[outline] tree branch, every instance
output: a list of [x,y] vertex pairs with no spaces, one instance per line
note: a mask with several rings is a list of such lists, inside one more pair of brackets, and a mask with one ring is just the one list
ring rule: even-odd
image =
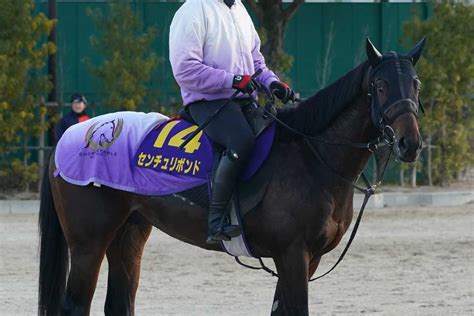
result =
[[248,5],[249,5],[252,10],[257,16],[257,17],[259,20],[259,22],[262,22],[263,18],[263,13],[260,7],[257,5],[256,0],[247,0]]
[[283,18],[287,21],[291,19],[296,12],[299,7],[304,3],[304,0],[294,0],[291,4],[283,13]]

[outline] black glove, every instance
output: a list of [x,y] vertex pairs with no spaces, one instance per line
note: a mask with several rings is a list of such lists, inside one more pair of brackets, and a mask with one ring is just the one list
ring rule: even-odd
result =
[[270,85],[270,89],[272,93],[273,94],[285,104],[289,101],[295,101],[296,98],[294,90],[289,87],[288,84],[281,82],[277,81],[273,81]]
[[258,85],[258,84],[252,76],[248,75],[235,75],[233,79],[233,83],[232,88],[236,89],[243,93],[252,93],[257,89]]

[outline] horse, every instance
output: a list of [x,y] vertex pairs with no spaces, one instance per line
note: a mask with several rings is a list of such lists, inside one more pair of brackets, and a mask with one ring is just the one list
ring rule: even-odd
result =
[[[414,67],[422,53],[425,43],[424,39],[406,54],[391,52],[382,55],[367,38],[366,51],[368,59],[326,88],[291,108],[279,110],[276,118],[288,127],[279,125],[268,160],[273,162],[273,174],[265,194],[258,206],[242,219],[251,252],[257,257],[273,259],[278,275],[271,315],[308,315],[308,280],[313,276],[323,255],[334,249],[339,243],[352,221],[354,188],[351,184],[360,175],[372,154],[370,148],[358,148],[346,144],[366,142],[377,137],[387,128],[393,131],[393,153],[402,161],[415,162],[423,146],[417,121],[420,83]],[[171,236],[195,246],[214,251],[222,251],[221,246],[206,244],[207,210],[172,196],[150,197],[122,191],[103,186],[77,186],[53,175],[55,168],[53,151],[42,184],[39,220],[40,236],[40,265],[38,315],[88,315],[102,260],[107,256],[109,268],[107,293],[104,310],[106,315],[134,315],[135,294],[139,283],[141,256],[153,226]]]

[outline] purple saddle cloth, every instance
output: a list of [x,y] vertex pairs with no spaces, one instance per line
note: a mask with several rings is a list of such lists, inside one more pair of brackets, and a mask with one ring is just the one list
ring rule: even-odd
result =
[[[158,196],[176,193],[207,183],[212,171],[214,160],[214,152],[209,138],[201,132],[181,150],[177,147],[198,127],[182,119],[171,119],[158,113],[118,112],[96,117],[92,119],[72,126],[63,135],[57,146],[55,156],[56,170],[55,175],[59,175],[68,182],[78,185],[87,185],[91,183],[108,186],[117,189],[140,194]],[[258,170],[268,156],[272,145],[275,131],[275,124],[271,124],[257,139],[254,151],[241,178],[248,179]]]

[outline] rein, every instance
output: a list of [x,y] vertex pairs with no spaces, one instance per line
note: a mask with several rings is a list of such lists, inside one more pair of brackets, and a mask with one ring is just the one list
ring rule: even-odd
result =
[[[275,115],[265,107],[264,108],[265,113],[274,119],[278,123],[287,129],[291,132],[307,140],[312,140],[322,144],[328,145],[339,146],[346,146],[361,149],[365,149],[372,152],[382,147],[390,145],[391,146],[393,145],[395,138],[395,134],[392,128],[388,125],[384,126],[381,130],[382,135],[370,141],[365,143],[353,142],[329,142],[319,137],[314,136],[305,134],[290,126],[281,120]],[[259,103],[254,99],[255,104]]]
[[[364,194],[364,199],[362,204],[357,218],[348,241],[345,247],[340,256],[336,262],[328,271],[321,275],[317,277],[311,279],[307,282],[312,282],[325,276],[335,269],[337,266],[343,259],[349,248],[354,240],[364,212],[366,206],[371,196],[374,195],[376,190],[380,184],[382,179],[379,179],[376,184],[372,185],[367,177],[363,171],[360,176],[366,186],[366,188],[361,187],[356,184],[359,177],[353,182],[348,180],[339,174],[326,163],[319,154],[317,150],[311,142],[307,140],[305,140],[307,144],[314,156],[324,164],[327,169],[328,169],[339,178],[345,182],[349,184],[355,189],[359,191]],[[387,159],[381,174],[383,175],[386,168],[389,160]],[[392,146],[393,144],[389,145]]]

